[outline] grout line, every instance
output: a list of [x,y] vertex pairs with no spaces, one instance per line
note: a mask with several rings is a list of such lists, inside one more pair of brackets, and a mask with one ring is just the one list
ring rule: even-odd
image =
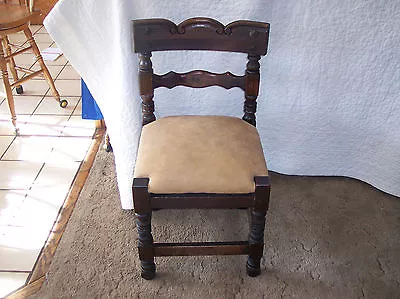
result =
[[[62,66],[62,67],[59,73],[55,76],[54,81],[57,80],[61,73],[66,67],[66,65]],[[63,54],[62,56],[64,56]]]
[[27,190],[28,191],[27,193],[28,195],[29,191],[31,191],[32,187],[42,171],[46,163],[44,162],[42,162],[42,165],[37,174],[32,182],[30,186]]
[[77,103],[72,112],[70,116],[74,116],[74,114],[77,108],[82,100],[82,97],[80,97],[78,101],[77,102]]
[[31,113],[30,115],[33,116],[35,112],[41,104],[43,101],[45,97],[44,94],[42,98],[37,105]]
[[14,137],[8,146],[5,150],[3,154],[0,155],[0,160],[2,160],[6,153],[9,149],[14,141],[15,141],[16,137],[14,134]]
[[17,270],[2,270],[4,269],[0,270],[0,273],[24,273],[29,274],[30,272],[31,271]]
[[[42,25],[40,26],[39,27],[36,31],[32,32],[32,35],[39,34],[38,31],[39,31],[45,26]],[[29,27],[31,29],[32,29],[30,25]]]

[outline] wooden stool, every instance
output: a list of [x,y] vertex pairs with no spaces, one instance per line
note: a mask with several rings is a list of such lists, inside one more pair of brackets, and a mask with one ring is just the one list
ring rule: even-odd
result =
[[[45,64],[35,41],[29,28],[29,23],[32,17],[36,14],[29,11],[26,1],[20,0],[18,4],[0,3],[0,36],[1,40],[0,53],[0,67],[6,95],[13,125],[17,134],[18,132],[14,100],[12,90],[15,86],[17,94],[23,94],[23,88],[21,83],[40,75],[44,76],[48,83],[54,97],[59,103],[60,107],[65,108],[68,104],[67,100],[61,99],[50,73]],[[30,70],[22,67],[16,66],[14,58],[15,57],[28,51],[32,51],[40,67],[38,71]],[[21,47],[10,43],[8,36],[13,33],[23,32],[30,46]],[[13,79],[13,83],[9,82],[8,67],[9,66]],[[23,77],[19,78],[17,71],[21,71],[27,74]],[[16,49],[14,52],[11,50]]]

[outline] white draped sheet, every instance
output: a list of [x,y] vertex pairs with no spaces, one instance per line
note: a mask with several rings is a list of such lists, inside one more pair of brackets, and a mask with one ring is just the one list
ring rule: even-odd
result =
[[[287,1],[245,0],[238,1],[216,0],[189,1],[137,0],[132,1],[88,0],[60,0],[45,20],[45,27],[87,84],[104,115],[114,150],[122,209],[133,209],[131,187],[141,124],[140,100],[137,81],[137,59],[132,50],[131,19],[156,17],[170,19],[177,23],[189,17],[202,16],[214,18],[225,24],[238,19],[249,19],[269,22],[271,26],[269,53],[261,61],[261,86],[257,116],[259,129],[269,169],[285,174],[346,176],[363,180],[386,192],[400,197],[400,1],[368,0],[341,1],[335,0],[291,0]],[[192,91],[183,87],[168,91],[160,89],[156,91],[155,99],[157,116],[198,113],[242,116],[243,93],[236,89],[228,91],[215,87]],[[170,67],[180,72],[195,68],[205,68],[211,62],[211,71],[225,71],[231,68],[239,74],[244,72],[245,55],[233,54],[227,57],[196,52],[192,55],[153,53],[154,71],[162,73]]]

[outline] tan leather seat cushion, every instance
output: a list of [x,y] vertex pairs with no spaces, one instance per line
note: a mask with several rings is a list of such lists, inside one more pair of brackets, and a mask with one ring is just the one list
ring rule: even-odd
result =
[[143,127],[138,153],[134,178],[149,178],[149,192],[154,193],[250,193],[255,191],[254,176],[268,175],[268,173],[258,133],[255,127],[238,118],[221,116],[178,116],[159,119]]

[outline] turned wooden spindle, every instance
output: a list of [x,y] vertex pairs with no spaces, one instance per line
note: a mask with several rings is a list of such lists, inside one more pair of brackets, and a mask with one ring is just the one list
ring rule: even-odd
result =
[[42,69],[43,75],[49,85],[51,91],[54,97],[60,104],[63,109],[67,106],[67,102],[65,100],[61,100],[58,92],[55,86],[55,84],[47,67],[44,62],[39,49],[33,38],[32,34],[29,28],[27,26],[24,30],[24,33],[27,39],[27,40],[31,47],[36,57],[36,59],[39,64],[41,69]]
[[156,120],[154,113],[154,100],[153,102],[154,92],[152,82],[153,71],[152,67],[151,56],[151,52],[139,53],[139,74],[140,90],[140,94],[142,101],[142,111],[143,117],[142,124],[143,126],[147,124]]
[[5,58],[5,53],[4,53],[2,44],[0,42],[0,66],[6,95],[11,116],[12,123],[14,127],[17,134],[18,134],[17,122],[17,118],[16,116],[14,100],[12,95],[12,91],[11,87],[9,83],[8,70],[7,64]]
[[136,218],[136,224],[138,232],[138,243],[139,253],[141,265],[141,274],[142,278],[150,280],[150,279],[154,278],[155,274],[156,268],[154,261],[154,256],[152,256],[147,252],[152,251],[153,239],[151,231],[151,219],[152,215],[151,212],[148,214],[135,214]]
[[256,118],[255,114],[256,112],[257,104],[256,100],[258,96],[260,75],[259,71],[260,67],[259,61],[261,57],[258,55],[248,54],[248,62],[246,66],[245,81],[245,99],[243,112],[244,112],[242,119],[256,127]]
[[261,259],[263,255],[264,237],[264,232],[266,217],[267,210],[268,210],[270,194],[270,182],[269,177],[255,177],[255,205],[251,210],[251,214],[250,229],[248,241],[250,245],[250,250],[246,266],[246,270],[248,275],[254,277],[259,275],[261,271]]
[[12,54],[12,52],[8,36],[3,36],[2,39],[3,45],[7,56],[9,57],[10,69],[11,72],[14,80],[14,82],[19,80],[19,77],[17,72],[15,68],[16,66],[14,58],[11,54]]
[[144,200],[135,205],[135,220],[138,232],[138,242],[139,256],[141,264],[141,274],[142,278],[149,280],[154,278],[155,276],[156,267],[154,261],[154,257],[153,244],[154,246],[153,238],[151,230],[151,225],[152,211],[150,203],[148,188],[149,179],[145,178],[135,178],[133,184],[133,195],[134,199],[142,198]]

